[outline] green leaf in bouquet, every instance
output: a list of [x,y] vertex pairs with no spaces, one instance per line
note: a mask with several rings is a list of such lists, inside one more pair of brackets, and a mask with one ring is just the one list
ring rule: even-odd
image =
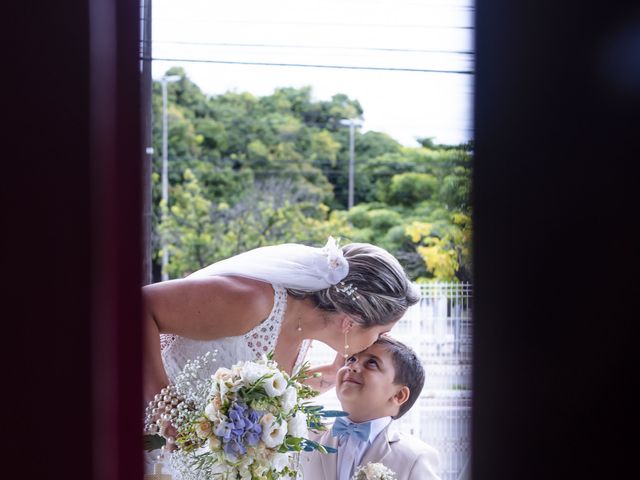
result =
[[301,450],[304,439],[298,437],[287,436],[284,442],[284,446],[285,446],[287,451],[299,451]]
[[308,439],[306,439],[303,446],[303,450],[307,452],[318,450],[320,446],[320,444],[312,440]]
[[310,377],[309,371],[311,367],[309,362],[305,361],[298,370],[296,374],[292,375],[290,378],[291,383],[295,382],[299,382],[301,383],[305,380]]
[[332,453],[336,453],[337,449],[319,443],[309,439],[304,439],[304,446],[303,450],[308,452],[316,450],[323,454]]
[[299,446],[303,439],[299,437],[288,437],[288,443],[289,443],[294,446]]
[[303,404],[304,410],[305,412],[310,413],[316,413],[322,411],[324,407],[322,406],[314,405],[310,405],[306,403]]
[[151,451],[162,448],[166,443],[166,439],[160,435],[155,434],[151,435],[143,435],[143,442],[144,450]]
[[337,417],[348,416],[349,414],[348,412],[337,410],[322,410],[319,414],[324,417]]

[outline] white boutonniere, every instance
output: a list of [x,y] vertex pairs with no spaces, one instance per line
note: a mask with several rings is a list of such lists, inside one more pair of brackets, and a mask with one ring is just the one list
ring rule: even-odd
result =
[[395,480],[396,476],[394,472],[381,463],[372,463],[370,462],[365,465],[357,468],[351,480]]

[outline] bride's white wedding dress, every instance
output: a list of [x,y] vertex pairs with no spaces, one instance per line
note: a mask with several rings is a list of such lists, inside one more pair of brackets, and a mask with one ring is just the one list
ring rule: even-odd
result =
[[[220,367],[230,368],[234,364],[240,361],[258,360],[264,354],[275,349],[280,330],[287,306],[287,293],[284,287],[272,284],[274,291],[274,303],[271,313],[265,320],[248,332],[242,335],[205,341],[195,340],[175,335],[161,334],[161,351],[163,363],[170,382],[174,382],[177,375],[181,372],[187,361],[203,355],[208,352],[217,351],[214,362],[209,365],[212,374]],[[305,360],[310,344],[310,340],[303,340],[293,371],[297,371]],[[152,473],[158,450],[145,454],[145,473]],[[181,478],[177,472],[172,472],[170,468],[170,462],[165,461],[163,471],[173,475],[173,480],[177,480]]]

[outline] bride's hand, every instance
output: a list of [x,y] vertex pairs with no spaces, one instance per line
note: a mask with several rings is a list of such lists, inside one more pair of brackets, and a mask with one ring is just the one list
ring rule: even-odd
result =
[[322,394],[335,386],[336,376],[337,370],[344,365],[344,359],[342,355],[337,354],[333,363],[313,368],[309,370],[309,374],[321,374],[318,376],[312,376],[303,382],[315,390],[319,391]]
[[172,451],[177,449],[175,442],[178,430],[172,422],[172,418],[177,410],[173,409],[182,401],[181,395],[177,394],[175,386],[169,385],[160,390],[160,392],[154,396],[153,400],[149,402],[145,410],[144,430],[146,434],[157,435],[165,439],[165,450]]
[[178,432],[175,426],[173,426],[168,420],[163,422],[160,428],[159,434],[165,438],[166,442],[165,446],[165,450],[170,452],[176,450],[177,448],[175,441],[176,436]]

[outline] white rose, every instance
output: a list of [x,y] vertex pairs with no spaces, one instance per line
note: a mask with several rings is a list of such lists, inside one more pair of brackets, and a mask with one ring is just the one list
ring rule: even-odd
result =
[[259,364],[247,362],[243,368],[240,373],[242,380],[248,383],[253,383],[263,376],[271,372],[266,366]]
[[308,438],[309,433],[307,423],[307,415],[302,412],[297,412],[296,415],[289,419],[288,424],[288,432],[291,436],[295,437]]
[[287,454],[278,452],[274,454],[271,460],[271,465],[276,472],[282,471],[289,463],[289,457]]
[[288,413],[293,407],[296,403],[297,399],[297,391],[294,386],[288,386],[284,392],[284,393],[280,399],[282,408],[284,413]]
[[209,392],[209,397],[213,397],[217,395],[219,393],[218,382],[214,375],[212,375],[211,378],[213,381],[211,382],[211,386]]
[[245,386],[245,385],[241,378],[239,378],[233,382],[230,388],[230,391],[235,393]]
[[224,381],[228,380],[232,377],[232,373],[229,369],[224,367],[220,367],[215,373],[213,376],[213,378],[219,381]]
[[273,448],[278,446],[282,443],[287,432],[287,424],[283,422],[282,423],[278,423],[272,414],[265,414],[261,421],[265,420],[262,427],[263,428],[261,438],[262,440],[268,448]]
[[212,421],[214,421],[219,418],[218,417],[218,410],[213,402],[209,402],[206,406],[204,411],[205,417]]
[[268,396],[273,397],[281,396],[287,387],[287,382],[281,372],[277,371],[269,378],[265,380],[264,385],[265,390]]
[[235,376],[237,377],[241,376],[242,372],[242,371],[245,367],[245,362],[237,362],[239,363],[233,365],[231,369],[231,373]]

